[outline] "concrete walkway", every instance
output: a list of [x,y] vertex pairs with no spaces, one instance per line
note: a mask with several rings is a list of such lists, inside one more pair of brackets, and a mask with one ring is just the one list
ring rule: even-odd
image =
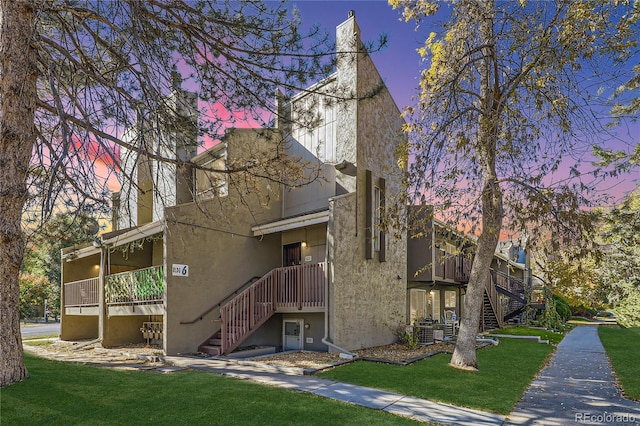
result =
[[640,403],[628,400],[622,397],[613,376],[610,364],[598,335],[596,326],[578,326],[565,336],[548,366],[542,370],[509,417],[507,424],[528,425],[570,425],[574,424],[609,425],[640,425]]
[[299,375],[298,371],[268,366],[258,366],[254,364],[214,359],[201,359],[167,356],[164,361],[177,367],[182,367],[215,373],[265,384],[313,394],[336,400],[380,410],[421,421],[450,425],[503,425],[505,416],[430,401],[371,388],[342,383],[316,377]]

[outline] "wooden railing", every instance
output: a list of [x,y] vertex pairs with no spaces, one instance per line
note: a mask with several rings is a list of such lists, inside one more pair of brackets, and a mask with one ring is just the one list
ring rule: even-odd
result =
[[110,305],[141,304],[162,303],[164,292],[164,275],[163,266],[155,266],[147,268],[135,270],[106,276],[105,291],[106,304]]
[[275,307],[285,307],[301,309],[311,307],[324,307],[324,272],[322,264],[307,264],[297,266],[278,268],[273,271],[276,281]]
[[229,293],[218,301],[209,307],[200,314],[193,319],[188,321],[181,321],[180,324],[193,324],[197,322],[202,320],[205,316],[221,306],[239,293],[245,290],[249,286],[262,277],[258,276],[254,276],[237,289]]
[[271,317],[278,307],[296,307],[300,309],[311,307],[324,307],[324,287],[325,283],[324,264],[307,264],[296,266],[277,268],[269,272],[220,308],[222,353],[227,354],[233,350],[252,333]]
[[472,259],[462,254],[455,255],[447,254],[437,249],[435,263],[434,265],[435,275],[439,277],[452,280],[456,282],[464,283],[468,283],[472,263]]
[[64,303],[65,307],[74,307],[95,306],[99,306],[99,277],[65,283],[64,286]]

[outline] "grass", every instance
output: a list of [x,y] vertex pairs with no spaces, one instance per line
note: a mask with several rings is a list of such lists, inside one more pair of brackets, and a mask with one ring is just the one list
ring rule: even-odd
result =
[[49,346],[53,344],[53,340],[39,338],[38,340],[24,340],[23,343],[30,346]]
[[598,329],[599,336],[603,344],[626,397],[640,401],[640,366],[638,363],[638,353],[640,353],[640,327],[624,328],[604,327],[600,326]]
[[46,360],[26,354],[25,361],[30,375],[29,379],[3,389],[0,404],[0,423],[10,425],[120,425],[124,424],[147,425],[179,425],[202,424],[293,425],[305,424],[314,425],[357,424],[378,425],[415,424],[411,420],[380,411],[330,400],[316,396],[201,372],[185,371],[168,374],[134,371],[120,371],[78,364]]
[[543,329],[518,326],[513,326],[515,327],[510,327],[501,329],[495,334],[501,334],[521,336],[538,336],[544,340],[548,340],[552,344],[557,344],[564,338],[564,334]]
[[24,337],[22,340],[25,341],[42,339],[51,338],[58,338],[59,336],[59,334],[43,334],[45,335],[40,335]]
[[322,377],[396,392],[441,402],[503,414],[510,413],[518,400],[553,351],[555,347],[529,341],[514,339],[500,339],[500,345],[483,349],[477,352],[479,372],[460,371],[448,366],[451,354],[440,354],[406,366],[400,366],[362,361],[349,364],[321,373]]

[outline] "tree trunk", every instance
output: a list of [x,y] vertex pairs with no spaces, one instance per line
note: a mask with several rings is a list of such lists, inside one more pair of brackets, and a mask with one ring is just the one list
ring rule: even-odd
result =
[[496,51],[495,47],[496,39],[493,33],[493,21],[494,7],[493,0],[487,0],[480,3],[478,34],[482,47],[482,58],[479,62],[481,111],[478,124],[476,147],[477,159],[482,168],[483,184],[481,200],[482,204],[482,229],[471,271],[465,299],[465,305],[462,313],[460,329],[450,365],[458,369],[474,370],[478,368],[476,353],[476,338],[479,327],[485,289],[490,283],[490,269],[502,226],[503,211],[502,204],[502,192],[498,182],[495,164],[501,111],[500,98],[499,78],[495,73]]
[[26,182],[31,154],[35,139],[34,115],[36,102],[36,58],[34,45],[35,25],[33,5],[27,0],[0,0],[0,210],[2,217],[0,224],[0,388],[25,379],[28,375],[24,365],[19,318],[19,286],[18,277],[24,251],[24,240],[21,228],[21,218],[26,199]]
[[470,278],[465,297],[465,303],[461,319],[460,328],[455,348],[450,362],[451,366],[462,369],[474,370],[478,368],[476,353],[476,337],[478,332],[484,297],[485,287],[490,285],[490,268],[498,242],[502,221],[502,192],[495,180],[490,180],[484,184],[482,200],[483,206],[482,233],[478,240],[477,249],[470,274]]

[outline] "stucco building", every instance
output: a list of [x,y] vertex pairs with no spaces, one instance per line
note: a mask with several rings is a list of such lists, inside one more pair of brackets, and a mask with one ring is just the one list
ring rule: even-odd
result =
[[[195,164],[191,169],[158,162],[132,152],[122,151],[123,186],[114,197],[114,230],[92,245],[67,249],[63,254],[62,339],[94,338],[109,346],[151,339],[161,343],[167,354],[201,351],[223,355],[241,346],[270,346],[278,349],[351,350],[390,343],[395,339],[388,324],[405,321],[407,306],[407,238],[380,223],[387,202],[392,202],[400,190],[402,175],[394,156],[403,139],[401,114],[367,53],[363,50],[355,17],[351,16],[336,28],[338,59],[335,73],[287,100],[277,95],[278,113],[272,128],[228,130],[220,144],[196,156],[196,135],[162,135],[156,148],[162,155]],[[288,158],[305,160],[307,175],[319,169],[323,178],[294,188],[254,176],[249,186],[242,174],[210,172],[207,168],[226,169],[232,164],[254,164],[280,148]],[[177,110],[187,117],[195,115],[195,97],[178,89],[171,97]]]
[[[455,318],[461,315],[475,243],[472,238],[458,234],[427,214],[412,215],[419,207],[408,207],[408,217],[421,223],[418,238],[398,224],[383,221],[388,205],[397,202],[403,174],[396,160],[397,149],[404,139],[401,114],[367,53],[363,49],[354,15],[336,28],[337,64],[334,74],[288,99],[276,93],[277,115],[271,128],[229,129],[220,143],[198,155],[196,96],[177,88],[168,98],[169,106],[193,125],[192,131],[126,135],[132,139],[144,136],[151,152],[178,162],[162,162],[126,149],[121,152],[122,189],[113,196],[113,230],[91,245],[63,250],[61,339],[99,339],[105,347],[147,341],[162,344],[166,354],[205,352],[224,355],[243,347],[265,347],[278,350],[348,351],[391,343],[397,338],[392,331],[398,325],[421,323],[429,330],[445,325],[444,332],[455,333]],[[496,252],[491,283],[486,289],[481,329],[496,328],[521,316],[527,303],[525,287],[530,284],[529,266],[518,250]],[[312,182],[305,185],[284,185],[272,173],[225,173],[231,169],[260,167],[277,152],[297,166],[298,178]]]

